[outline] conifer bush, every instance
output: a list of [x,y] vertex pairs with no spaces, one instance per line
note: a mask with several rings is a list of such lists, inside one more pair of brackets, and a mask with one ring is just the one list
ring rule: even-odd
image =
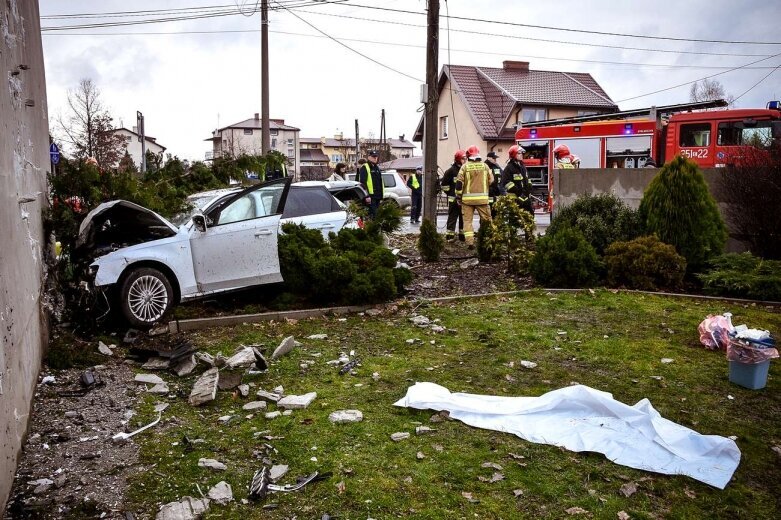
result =
[[686,258],[689,273],[699,272],[709,259],[722,253],[726,242],[727,232],[725,224],[711,195],[701,172],[694,162],[678,155],[662,168],[646,189],[639,210],[641,221],[647,234],[655,234],[663,242],[674,246],[679,253]]
[[593,248],[578,229],[566,227],[559,229],[556,234],[543,236],[537,241],[536,252],[530,263],[530,272],[537,283],[546,287],[559,288],[568,288],[587,287],[595,285],[599,280],[602,267],[600,259]]
[[438,261],[445,244],[442,236],[437,232],[435,223],[428,219],[424,219],[421,225],[418,241],[418,249],[424,261],[429,262],[434,262]]
[[716,257],[709,262],[710,270],[697,276],[703,283],[704,289],[708,294],[771,301],[781,301],[781,261],[763,259],[748,252],[738,254],[732,253]]
[[604,260],[607,270],[607,282],[610,286],[652,291],[663,289],[671,290],[678,289],[682,286],[686,268],[686,260],[676,252],[674,247],[664,243],[654,236],[643,236],[627,242],[615,242],[608,247],[604,256]]

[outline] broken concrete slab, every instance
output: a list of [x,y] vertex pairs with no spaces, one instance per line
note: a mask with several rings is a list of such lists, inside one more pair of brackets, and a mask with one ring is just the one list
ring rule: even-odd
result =
[[198,520],[209,508],[209,504],[210,500],[205,498],[198,499],[186,496],[179,501],[168,503],[163,506],[156,516],[156,520]]
[[166,395],[170,392],[168,385],[165,383],[162,383],[155,385],[147,391],[149,392],[149,393],[161,395]]
[[271,359],[273,361],[290,352],[296,346],[296,342],[293,336],[288,336],[282,340],[282,341],[272,354]]
[[290,395],[284,397],[277,402],[278,407],[286,409],[305,409],[312,403],[317,396],[317,392],[312,392],[302,395]]
[[240,371],[222,370],[219,375],[218,382],[218,388],[221,390],[230,390],[238,387],[241,383],[243,373]]
[[410,433],[408,432],[398,432],[391,434],[391,438],[394,442],[398,442],[402,440],[406,439],[410,437]]
[[480,263],[478,258],[472,258],[470,259],[465,261],[460,264],[461,269],[466,269],[477,266]]
[[530,361],[526,360],[522,360],[521,362],[520,360],[520,365],[528,369],[532,369],[537,367],[537,363]]
[[234,500],[231,486],[224,481],[221,481],[210,489],[207,494],[208,498],[220,505],[225,505]]
[[232,369],[239,368],[247,368],[255,364],[256,359],[254,349],[248,346],[242,348],[236,353],[225,361],[225,366]]
[[265,391],[266,390],[257,390],[256,396],[268,402],[277,403],[282,397],[282,395],[278,393]]
[[329,414],[329,419],[332,423],[337,424],[347,423],[354,422],[359,422],[363,420],[363,415],[361,411],[352,409],[350,410],[341,410],[335,411]]
[[314,334],[309,336],[308,335],[307,339],[314,340],[324,340],[328,338],[328,334]]
[[155,356],[150,358],[143,366],[142,364],[142,369],[149,370],[167,370],[170,365],[170,360],[159,356]]
[[190,356],[186,357],[178,362],[172,367],[175,374],[180,377],[191,374],[197,365],[195,355]]
[[287,473],[289,469],[288,465],[273,465],[269,471],[269,476],[272,481],[276,481],[282,478]]
[[283,414],[279,411],[272,411],[274,412],[269,412],[264,415],[266,419],[276,419],[276,418],[281,416]]
[[248,397],[250,388],[248,384],[240,384],[237,388],[241,396],[245,398]]
[[215,399],[216,395],[219,376],[219,370],[216,368],[211,368],[202,374],[194,385],[189,398],[189,403],[194,406],[198,406]]
[[414,325],[423,328],[430,326],[430,320],[427,316],[418,315],[410,318],[409,319]]
[[228,468],[225,464],[214,459],[204,458],[200,458],[198,462],[198,466],[200,467],[212,469],[218,471],[224,471]]
[[107,356],[113,356],[113,352],[104,342],[100,341],[99,341],[98,345],[98,349],[99,353],[100,353]]
[[243,405],[242,409],[246,411],[252,411],[260,409],[264,409],[268,406],[267,405],[266,401],[253,401]]
[[211,367],[215,367],[215,358],[211,354],[204,352],[197,352],[195,355],[198,361],[200,361],[207,365]]
[[155,385],[164,384],[164,380],[158,376],[153,374],[136,374],[134,381],[138,383],[149,384]]

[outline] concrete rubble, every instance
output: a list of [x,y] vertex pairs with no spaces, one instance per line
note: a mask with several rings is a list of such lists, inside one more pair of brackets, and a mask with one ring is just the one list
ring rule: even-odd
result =
[[282,397],[282,395],[278,393],[265,391],[266,390],[257,390],[256,396],[268,402],[277,403]]
[[219,374],[218,383],[218,388],[221,390],[231,390],[238,387],[241,383],[243,373],[240,371],[235,371],[223,369]]
[[290,395],[284,397],[277,402],[277,406],[284,409],[305,409],[312,403],[317,396],[317,392],[310,392],[303,395]]
[[272,481],[276,481],[282,478],[287,473],[289,469],[288,465],[275,465],[270,468],[269,476]]
[[200,361],[207,365],[211,367],[215,367],[215,358],[211,354],[204,352],[197,352],[195,355],[198,361]]
[[266,419],[276,419],[276,418],[281,416],[283,414],[279,411],[272,411],[274,412],[269,412],[264,415]]
[[245,398],[249,396],[249,392],[250,388],[249,385],[245,384],[239,384],[237,388],[241,396]]
[[284,338],[277,348],[276,348],[271,357],[272,361],[277,359],[290,352],[297,345],[293,336],[289,336]]
[[170,360],[159,356],[153,356],[147,360],[147,362],[143,364],[141,368],[145,370],[167,370],[170,365]]
[[212,469],[218,471],[224,471],[228,468],[225,464],[214,459],[200,458],[198,462],[199,467]]
[[147,384],[157,385],[165,383],[163,379],[156,375],[152,374],[135,374],[134,381],[138,383]]
[[260,409],[264,409],[268,406],[267,405],[266,401],[253,401],[243,405],[242,409],[246,411],[254,411]]
[[99,353],[100,353],[107,356],[113,356],[113,352],[104,342],[100,341],[98,343],[98,349]]
[[520,365],[528,369],[532,369],[537,367],[537,363],[530,361],[526,360],[522,360],[521,362],[520,360]]
[[328,335],[326,334],[315,334],[308,336],[307,339],[314,340],[324,340],[328,338]]
[[210,489],[207,494],[208,498],[220,505],[226,505],[234,499],[231,486],[224,481],[221,481]]
[[215,399],[217,390],[219,375],[219,370],[216,368],[211,368],[202,374],[193,387],[189,399],[189,403],[194,406],[198,406]]
[[410,318],[409,319],[414,325],[423,328],[428,327],[431,323],[429,318],[421,315],[417,315]]
[[236,353],[225,361],[225,366],[230,369],[241,368],[248,368],[253,365],[257,364],[257,368],[261,370],[267,369],[265,360],[259,350],[254,346],[244,346]]
[[329,416],[329,420],[333,423],[338,424],[354,422],[359,422],[363,420],[363,415],[361,411],[352,409],[350,410],[340,410],[332,412]]
[[148,390],[149,393],[160,395],[167,395],[170,391],[168,386],[164,381],[163,383],[157,384]]
[[411,436],[409,432],[397,432],[392,434],[391,435],[391,439],[396,442],[398,442],[402,440],[407,439]]
[[169,503],[163,506],[156,516],[156,520],[195,520],[201,518],[204,513],[209,509],[209,499],[198,499],[187,496],[178,501]]
[[188,375],[193,372],[193,371],[197,365],[195,355],[191,355],[186,357],[177,363],[172,367],[175,374],[180,377]]

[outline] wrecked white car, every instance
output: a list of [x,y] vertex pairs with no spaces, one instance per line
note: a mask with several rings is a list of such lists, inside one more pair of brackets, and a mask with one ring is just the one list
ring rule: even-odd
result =
[[281,223],[296,222],[321,230],[327,236],[329,231],[337,232],[346,225],[353,226],[343,205],[323,187],[291,187],[290,179],[279,179],[245,189],[229,190],[215,195],[178,227],[156,213],[133,203],[120,200],[104,203],[90,212],[81,224],[77,245],[90,251],[94,259],[89,268],[94,287],[102,292],[113,288],[123,316],[135,327],[147,328],[161,319],[174,304],[215,293],[282,281],[277,245]]

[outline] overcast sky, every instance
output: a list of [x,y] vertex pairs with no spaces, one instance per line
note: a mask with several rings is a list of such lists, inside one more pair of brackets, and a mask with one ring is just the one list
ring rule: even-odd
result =
[[[781,53],[781,1],[754,0],[622,1],[614,0],[518,1],[441,0],[439,70],[446,63],[500,68],[503,60],[529,60],[531,69],[589,72],[622,109],[689,101],[689,85],[642,97],[638,96],[715,74]],[[261,107],[260,12],[252,14],[257,2],[245,0],[39,0],[42,27],[133,21],[210,14],[217,5],[226,16],[161,23],[42,32],[50,119],[64,111],[67,89],[73,89],[82,78],[92,78],[117,126],[134,127],[136,110],[144,112],[147,133],[181,158],[202,160],[211,143],[205,142],[213,130],[252,117]],[[379,135],[381,109],[385,108],[387,136],[412,135],[419,120],[419,92],[425,76],[426,14],[397,13],[364,7],[368,6],[425,13],[425,0],[352,0],[315,6],[313,0],[270,0],[269,7],[290,6],[270,12],[270,116],[300,128],[302,137],[332,136],[339,131],[353,137],[355,118],[359,120],[362,136]],[[740,96],[781,64],[781,54],[748,67],[716,76],[729,94]],[[738,107],[764,107],[768,100],[781,98],[781,70],[774,72],[737,101]],[[688,39],[771,42],[775,45],[701,42],[636,38],[580,33],[571,30],[581,30]],[[447,8],[450,16],[571,29],[567,31],[451,19],[448,36]],[[323,36],[317,29],[394,70],[387,69]],[[106,17],[50,18],[54,15],[123,12]],[[131,11],[196,8],[203,10],[144,14]]]

